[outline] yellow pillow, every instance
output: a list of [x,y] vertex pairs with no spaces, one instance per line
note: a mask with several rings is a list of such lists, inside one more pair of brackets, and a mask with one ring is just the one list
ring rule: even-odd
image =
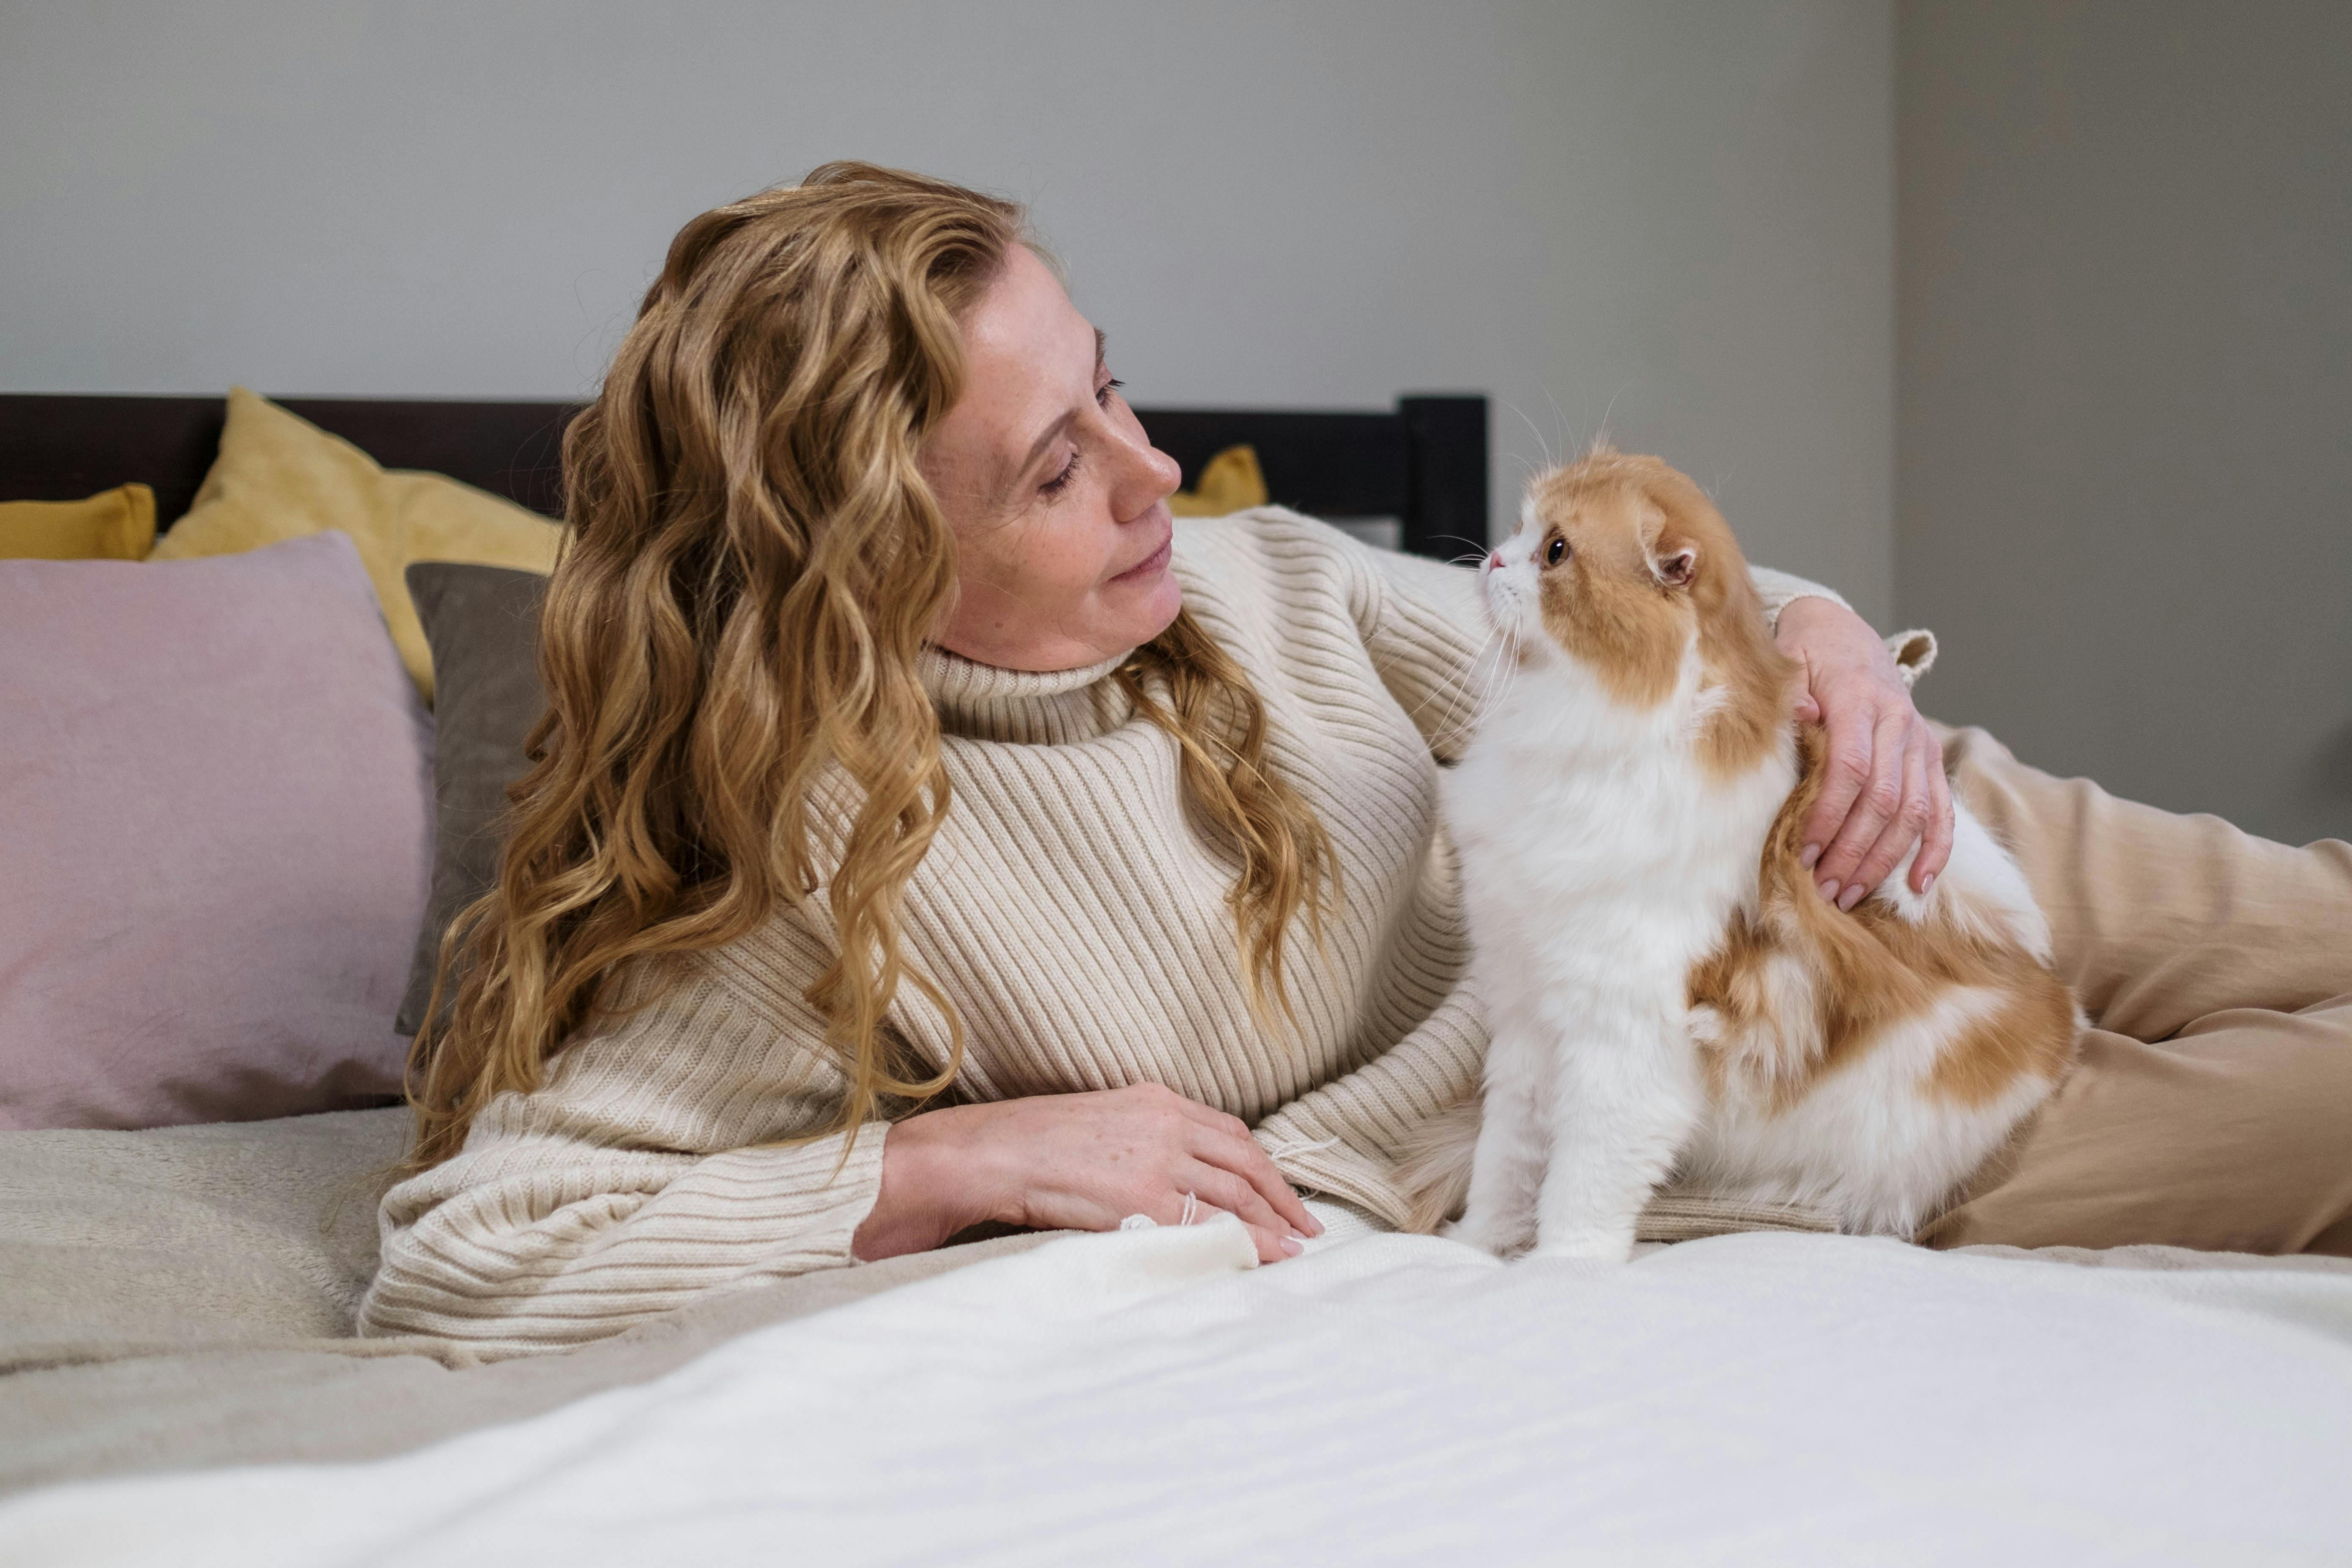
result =
[[1253,447],[1240,444],[1219,452],[1203,466],[1192,491],[1178,491],[1168,499],[1171,514],[1183,517],[1213,517],[1266,504],[1270,497]]
[[384,470],[364,452],[244,388],[232,388],[217,457],[188,513],[165,533],[149,559],[164,560],[236,553],[318,531],[341,531],[352,539],[372,579],[388,626],[406,667],[428,701],[434,693],[429,651],[402,574],[408,563],[423,560],[466,562],[546,573],[552,569],[562,532],[556,524],[504,500],[436,474]]
[[155,538],[155,503],[151,488],[134,482],[74,502],[0,501],[0,557],[55,560],[108,559],[136,562],[146,558]]

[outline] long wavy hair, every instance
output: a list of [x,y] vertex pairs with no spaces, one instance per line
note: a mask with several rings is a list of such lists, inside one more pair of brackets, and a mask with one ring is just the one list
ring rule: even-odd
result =
[[[917,464],[920,447],[962,392],[961,322],[1026,235],[1020,207],[958,186],[871,164],[842,163],[695,218],[677,236],[594,403],[572,423],[562,446],[570,537],[545,592],[538,657],[550,706],[526,742],[531,767],[512,787],[496,887],[452,923],[408,1075],[417,1133],[404,1168],[425,1170],[460,1151],[474,1116],[498,1094],[537,1089],[549,1061],[570,1039],[656,994],[658,960],[730,943],[821,891],[837,937],[837,958],[807,990],[847,1086],[836,1130],[942,1092],[960,1070],[964,1037],[951,1005],[902,952],[902,893],[950,807],[935,710],[917,674],[917,656],[951,603],[957,579],[955,539]],[[1239,863],[1230,901],[1253,1014],[1265,1021],[1269,993],[1291,1014],[1281,979],[1286,935],[1302,906],[1318,945],[1339,871],[1326,832],[1307,802],[1268,766],[1266,711],[1243,670],[1186,613],[1117,673],[1143,715],[1174,738],[1192,815]],[[884,1021],[902,984],[939,1005],[952,1029],[950,1060],[931,1074],[894,1052]]]

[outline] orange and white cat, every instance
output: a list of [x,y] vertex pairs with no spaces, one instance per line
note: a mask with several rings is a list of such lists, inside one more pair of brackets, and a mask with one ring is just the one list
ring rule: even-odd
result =
[[1625,1259],[1652,1189],[1676,1173],[1718,1194],[1826,1207],[1847,1232],[1910,1235],[2052,1090],[2070,1061],[2080,1017],[2050,963],[2050,932],[2016,864],[1962,806],[1948,866],[1922,896],[1908,889],[1909,858],[1849,914],[1822,899],[1801,859],[1800,827],[1820,788],[1818,732],[1796,722],[1797,669],[1775,647],[1733,533],[1696,484],[1657,459],[1603,451],[1533,481],[1517,533],[1488,557],[1483,575],[1498,691],[1444,791],[1473,942],[1472,978],[1491,1028],[1483,1100],[1428,1125],[1403,1171],[1424,1229],[1467,1199],[1453,1235],[1493,1251]]

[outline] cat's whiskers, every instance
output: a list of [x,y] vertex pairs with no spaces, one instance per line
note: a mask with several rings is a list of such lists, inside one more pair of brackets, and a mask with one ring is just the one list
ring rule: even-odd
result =
[[[1543,468],[1549,469],[1557,466],[1550,443],[1541,429],[1524,410],[1514,402],[1507,398],[1501,400],[1504,406],[1523,422],[1535,438],[1543,453]],[[1553,404],[1556,416],[1559,413],[1556,400]],[[1551,397],[1547,386],[1546,393],[1548,400]]]
[[1459,703],[1449,708],[1446,719],[1433,730],[1430,743],[1433,749],[1443,749],[1475,731],[1486,717],[1506,700],[1517,674],[1517,661],[1503,656],[1504,641],[1499,636],[1489,644],[1466,676],[1453,683],[1456,699],[1467,694],[1471,679],[1477,680],[1478,692],[1466,705],[1466,713]]
[[1451,558],[1448,563],[1458,566],[1477,566],[1485,560],[1489,547],[1466,536],[1452,535],[1433,536],[1433,542],[1457,542],[1471,546],[1471,550],[1466,553]]

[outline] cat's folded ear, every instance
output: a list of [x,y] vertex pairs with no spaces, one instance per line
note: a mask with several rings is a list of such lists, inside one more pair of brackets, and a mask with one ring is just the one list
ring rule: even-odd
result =
[[1698,554],[1696,545],[1686,541],[1662,541],[1651,560],[1652,572],[1662,584],[1676,588],[1687,586],[1695,577]]

